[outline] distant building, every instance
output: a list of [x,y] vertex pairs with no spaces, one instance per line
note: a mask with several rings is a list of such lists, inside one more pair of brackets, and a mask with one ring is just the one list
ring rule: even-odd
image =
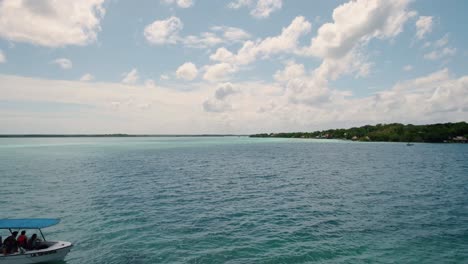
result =
[[451,139],[453,140],[453,141],[457,143],[468,143],[468,141],[466,137],[462,136],[457,136]]

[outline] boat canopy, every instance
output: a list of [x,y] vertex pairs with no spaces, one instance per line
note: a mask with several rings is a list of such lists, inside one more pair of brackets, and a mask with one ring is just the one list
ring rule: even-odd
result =
[[0,229],[39,229],[49,227],[58,224],[60,221],[60,219],[46,218],[30,218],[28,219],[0,219]]

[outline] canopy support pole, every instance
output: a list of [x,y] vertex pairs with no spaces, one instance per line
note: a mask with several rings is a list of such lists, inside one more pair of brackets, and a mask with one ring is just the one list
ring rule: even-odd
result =
[[46,240],[40,228],[39,230],[44,242],[46,241]]

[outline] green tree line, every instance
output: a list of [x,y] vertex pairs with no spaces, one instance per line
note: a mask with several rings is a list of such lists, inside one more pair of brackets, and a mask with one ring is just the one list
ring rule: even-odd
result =
[[430,125],[414,125],[410,124],[406,125],[398,123],[387,124],[367,125],[359,127],[354,127],[347,129],[333,129],[311,132],[274,133],[267,133],[251,135],[250,137],[268,137],[291,138],[317,138],[340,139],[367,141],[405,142],[432,142],[436,143],[447,142],[465,142],[468,137],[468,124],[465,122],[459,122],[457,123],[429,124]]

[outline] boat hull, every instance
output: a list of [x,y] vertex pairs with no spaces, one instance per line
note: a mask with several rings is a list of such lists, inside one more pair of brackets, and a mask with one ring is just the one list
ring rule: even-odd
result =
[[24,264],[39,263],[63,260],[70,251],[73,245],[69,242],[61,241],[55,241],[50,247],[41,250],[37,250],[27,251],[23,253],[19,253],[3,256],[5,255],[0,255],[0,264]]

